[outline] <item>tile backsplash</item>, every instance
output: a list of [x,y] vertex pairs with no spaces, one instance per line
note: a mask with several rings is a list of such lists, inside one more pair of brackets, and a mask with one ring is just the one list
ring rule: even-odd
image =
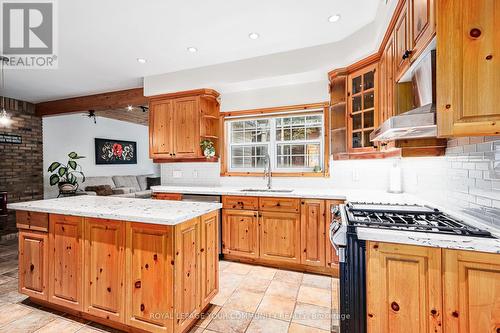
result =
[[[494,224],[500,228],[500,136],[494,137],[468,137],[449,140],[446,155],[441,157],[408,158],[396,159],[331,161],[330,178],[273,178],[273,186],[289,188],[336,188],[378,190],[387,190],[389,185],[389,170],[396,162],[402,170],[403,191],[413,194],[431,202],[469,214],[477,216],[489,223]],[[163,185],[214,186],[220,185],[235,187],[265,187],[265,181],[260,177],[220,177],[220,163],[168,163],[161,166]]]

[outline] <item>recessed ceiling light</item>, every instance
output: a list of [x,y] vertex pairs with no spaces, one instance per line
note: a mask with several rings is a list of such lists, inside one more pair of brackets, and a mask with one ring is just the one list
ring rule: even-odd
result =
[[336,22],[340,20],[341,16],[340,14],[336,14],[331,16],[328,18],[328,21],[332,23]]
[[137,58],[137,62],[142,63],[140,64],[144,64],[148,61],[144,58]]
[[133,110],[133,106],[132,105],[128,105],[127,108],[128,111],[132,111]]
[[187,50],[192,53],[195,53],[199,50],[195,47],[188,47]]
[[255,40],[259,38],[261,36],[258,33],[254,32],[253,32],[249,34],[248,37],[253,40]]

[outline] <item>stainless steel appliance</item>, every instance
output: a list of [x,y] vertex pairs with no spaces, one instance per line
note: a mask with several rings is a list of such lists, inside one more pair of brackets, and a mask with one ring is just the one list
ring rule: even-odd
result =
[[340,333],[361,333],[366,332],[366,245],[364,240],[358,239],[357,228],[372,228],[413,232],[437,233],[441,234],[477,237],[493,237],[489,232],[469,225],[438,210],[427,206],[369,203],[358,203],[354,202],[335,207],[335,216],[330,226],[330,239],[339,256],[340,292],[340,316],[345,319],[340,321]]
[[370,134],[370,140],[376,142],[400,139],[407,139],[437,137],[436,113],[435,108],[435,84],[436,80],[435,51],[433,50],[422,56],[420,61],[415,64],[415,68],[408,71],[411,73],[413,109],[407,112],[392,117],[387,120]]
[[[192,194],[183,194],[182,201],[193,202],[202,202],[221,203],[222,201],[221,196],[212,195]],[[219,228],[219,259],[222,255],[222,220],[220,214],[219,216],[219,222],[218,220]]]

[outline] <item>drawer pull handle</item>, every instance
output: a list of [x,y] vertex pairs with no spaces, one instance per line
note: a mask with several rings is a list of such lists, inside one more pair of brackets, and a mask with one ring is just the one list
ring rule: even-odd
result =
[[398,312],[400,310],[400,306],[397,304],[399,303],[393,302],[391,304],[391,309],[396,312]]

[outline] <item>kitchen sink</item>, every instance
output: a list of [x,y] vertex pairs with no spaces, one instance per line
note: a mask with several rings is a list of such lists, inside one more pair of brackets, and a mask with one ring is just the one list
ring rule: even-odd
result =
[[293,189],[262,189],[250,188],[248,189],[242,189],[241,192],[266,192],[283,193],[290,193],[294,191]]

